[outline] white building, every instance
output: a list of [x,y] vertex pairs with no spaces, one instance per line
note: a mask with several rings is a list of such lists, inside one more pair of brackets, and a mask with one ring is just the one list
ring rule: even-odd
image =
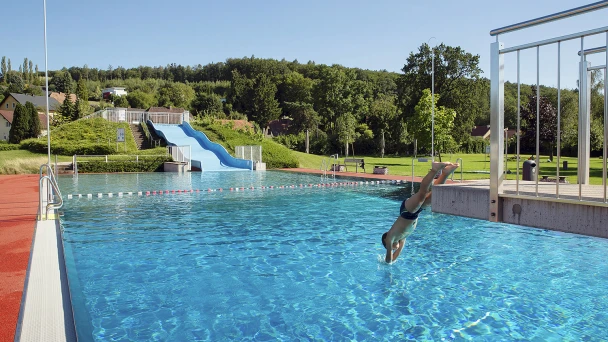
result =
[[127,94],[126,88],[122,87],[113,87],[109,88],[106,88],[102,90],[102,97],[103,99],[107,99],[111,96],[109,95],[120,96],[126,96]]

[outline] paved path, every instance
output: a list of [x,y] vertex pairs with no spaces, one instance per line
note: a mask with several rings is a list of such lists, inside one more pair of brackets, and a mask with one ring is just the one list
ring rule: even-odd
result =
[[35,227],[38,202],[38,175],[1,175],[0,180],[0,342],[13,341],[17,324],[30,252]]
[[[361,178],[368,179],[391,180],[399,180],[411,182],[412,180],[412,176],[394,175],[387,175],[367,173],[341,172],[335,172],[336,176],[349,177]],[[282,171],[298,172],[302,173],[323,174],[322,170],[315,169],[295,168],[279,169]],[[414,177],[414,182],[421,182],[422,177]],[[332,176],[332,172],[330,171],[326,173],[330,177]],[[452,181],[448,179],[447,183],[452,183]]]

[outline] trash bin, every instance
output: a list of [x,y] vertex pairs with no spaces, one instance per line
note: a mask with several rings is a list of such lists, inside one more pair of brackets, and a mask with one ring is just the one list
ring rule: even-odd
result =
[[567,170],[568,168],[568,161],[563,161],[563,170]]
[[523,164],[523,171],[522,180],[533,181],[537,180],[536,166],[536,162],[532,160],[525,160]]

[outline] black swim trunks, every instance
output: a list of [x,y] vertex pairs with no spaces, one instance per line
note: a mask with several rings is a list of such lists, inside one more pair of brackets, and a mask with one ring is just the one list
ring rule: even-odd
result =
[[416,212],[412,213],[408,212],[406,208],[405,207],[405,201],[403,201],[401,206],[400,209],[400,216],[405,219],[410,220],[416,220],[423,209],[421,206]]

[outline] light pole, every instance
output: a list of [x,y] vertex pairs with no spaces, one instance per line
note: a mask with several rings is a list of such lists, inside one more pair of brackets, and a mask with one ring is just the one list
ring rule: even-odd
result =
[[[432,137],[432,141],[431,152],[432,162],[434,162],[434,49],[435,48],[431,49],[432,59],[432,83],[431,87],[432,103],[432,131],[431,133]],[[435,37],[431,37],[427,42],[428,46],[431,39],[435,39]]]

